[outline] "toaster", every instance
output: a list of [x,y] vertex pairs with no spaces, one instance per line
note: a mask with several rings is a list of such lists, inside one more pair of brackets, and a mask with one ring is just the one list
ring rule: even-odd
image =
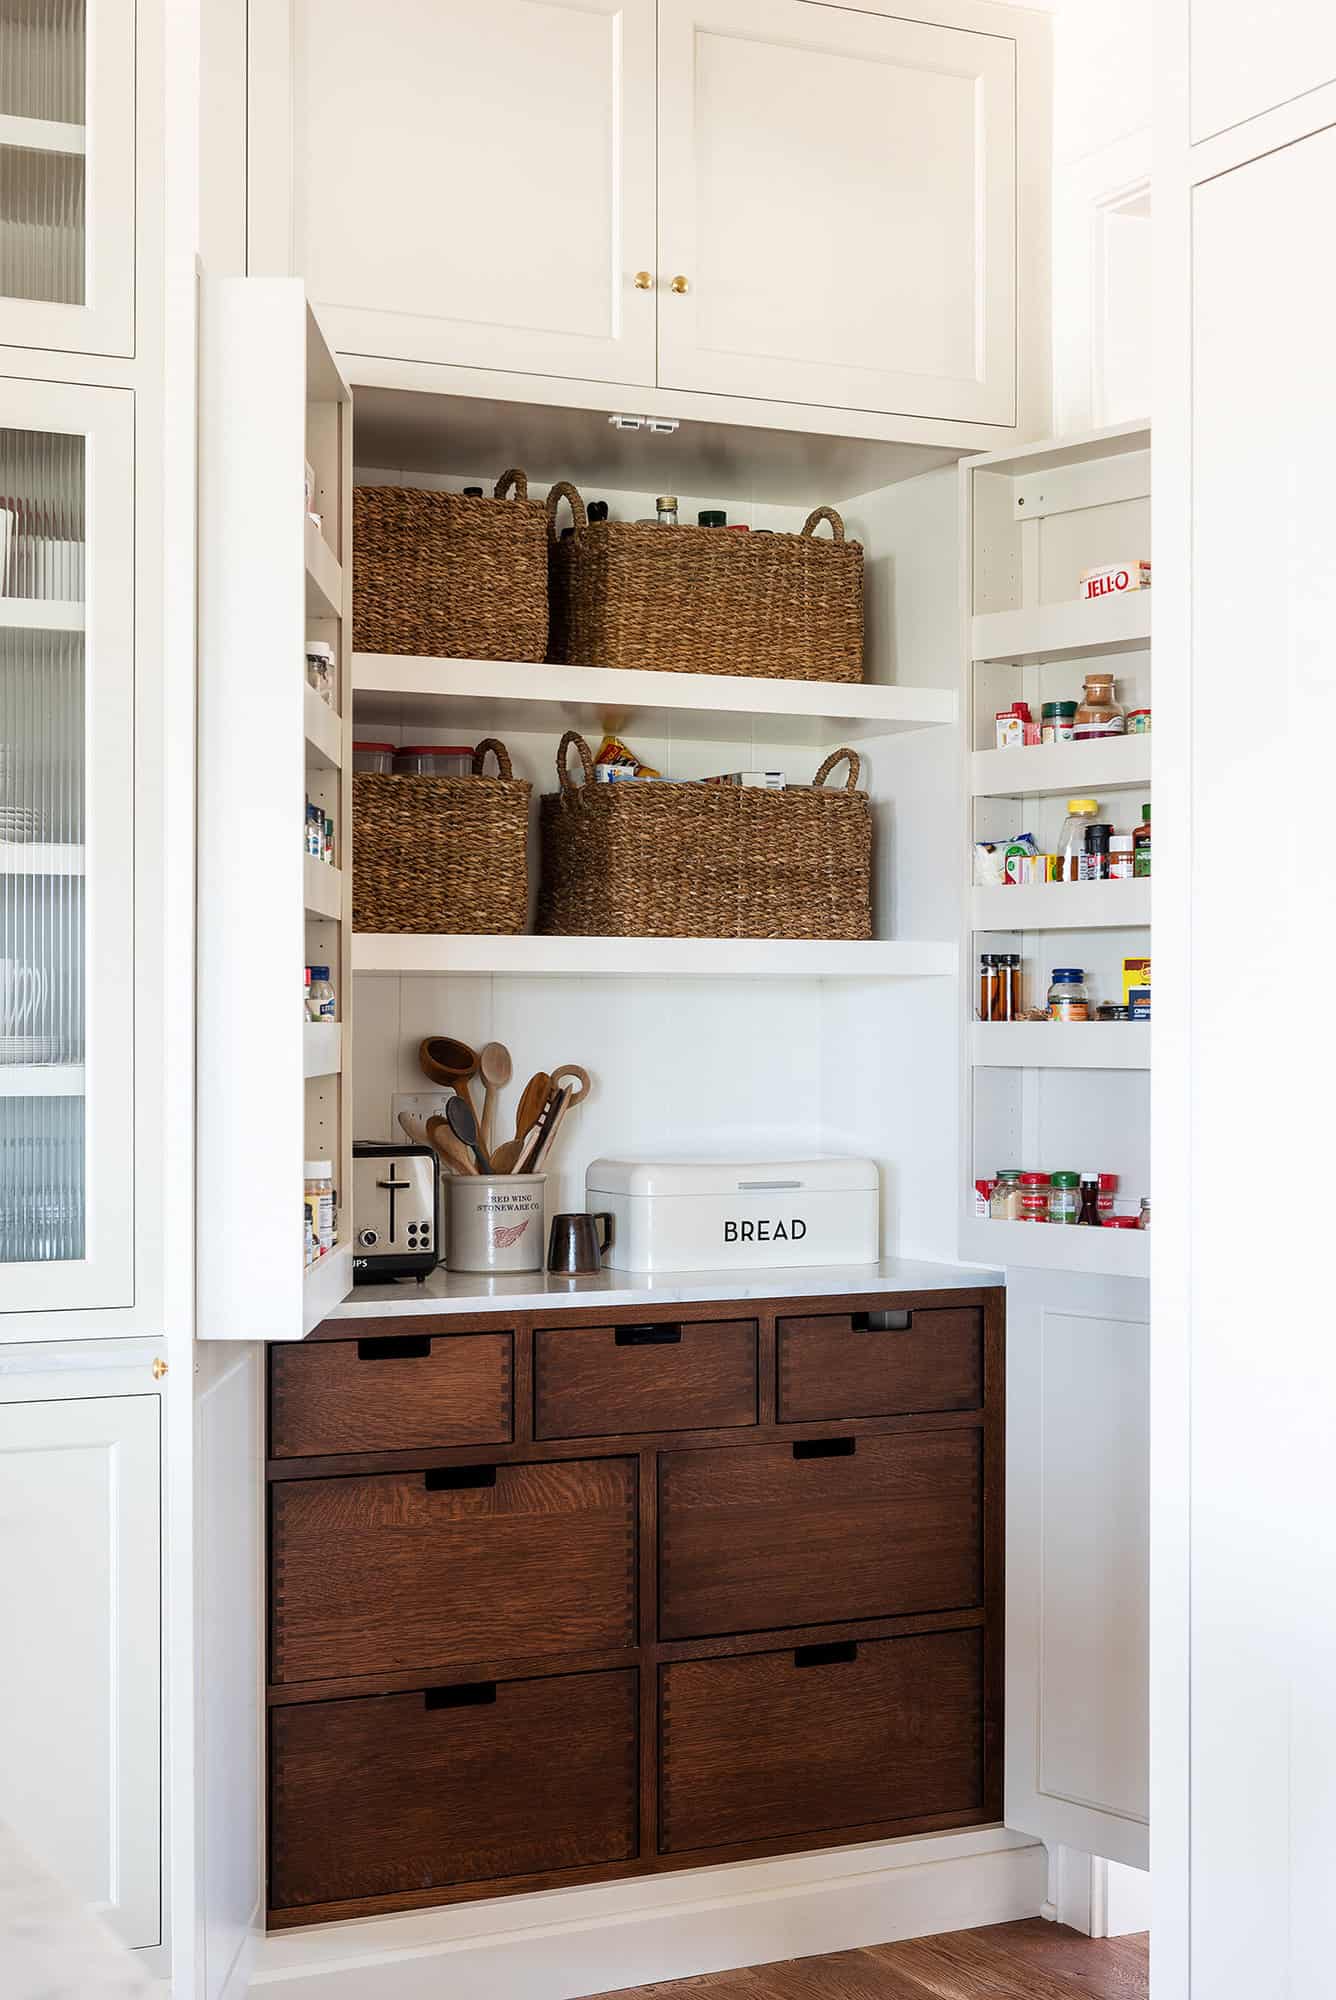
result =
[[433,1146],[408,1143],[353,1141],[353,1283],[379,1283],[401,1278],[425,1279],[435,1268],[439,1260],[439,1160]]

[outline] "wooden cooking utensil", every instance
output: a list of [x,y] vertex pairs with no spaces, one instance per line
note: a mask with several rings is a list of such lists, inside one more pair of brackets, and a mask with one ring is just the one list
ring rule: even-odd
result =
[[546,1120],[539,1143],[533,1155],[529,1172],[540,1172],[550,1154],[559,1129],[571,1105],[580,1100],[570,1086],[562,1086],[559,1090],[549,1116]]
[[549,1093],[550,1079],[546,1072],[537,1072],[525,1086],[517,1107],[515,1136],[493,1151],[492,1156],[494,1171],[498,1173],[512,1173],[526,1141],[540,1115]]
[[454,1135],[446,1118],[437,1114],[427,1121],[426,1131],[428,1138],[451,1172],[464,1175],[476,1175],[479,1171],[472,1154]]
[[483,1109],[480,1124],[480,1137],[483,1148],[492,1155],[496,1094],[512,1080],[513,1068],[510,1052],[503,1044],[493,1041],[485,1044],[478,1054],[478,1073],[484,1087]]
[[456,1091],[476,1114],[468,1088],[469,1081],[477,1074],[479,1057],[470,1046],[450,1037],[437,1036],[424,1039],[420,1044],[419,1061],[424,1074],[432,1081]]
[[581,1102],[590,1092],[590,1077],[588,1071],[576,1064],[560,1064],[550,1074],[550,1083],[552,1087],[564,1084],[571,1085],[571,1103]]
[[456,1095],[448,1102],[446,1116],[451,1132],[462,1145],[471,1151],[480,1172],[490,1174],[492,1170],[490,1161],[480,1143],[476,1119],[471,1104],[462,1096]]
[[521,1173],[532,1171],[532,1163],[553,1116],[562,1091],[556,1088],[550,1088],[537,1119],[521,1144],[514,1171]]
[[398,1122],[402,1130],[411,1143],[419,1145],[429,1143],[427,1132],[420,1117],[406,1111],[399,1111]]

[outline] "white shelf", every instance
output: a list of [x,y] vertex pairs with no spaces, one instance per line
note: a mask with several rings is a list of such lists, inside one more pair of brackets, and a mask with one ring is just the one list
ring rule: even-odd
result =
[[769,742],[833,746],[841,742],[955,723],[958,698],[953,690],[867,684],[820,683],[709,674],[685,674],[518,662],[417,658],[391,655],[353,654],[353,679],[359,727],[448,728],[474,723],[485,706],[489,729],[560,734],[567,728],[746,742],[757,736]]
[[1143,880],[973,888],[972,893],[972,926],[976,932],[1075,930],[1145,926],[1151,922],[1151,882]]
[[85,605],[81,602],[52,599],[28,599],[0,595],[0,630],[82,632],[85,628]]
[[319,618],[339,618],[342,614],[342,569],[319,528],[308,516],[305,521],[306,608],[309,616]]
[[1118,789],[1148,789],[1151,776],[1151,735],[1139,734],[1086,743],[1067,743],[1036,747],[974,751],[971,760],[971,792],[974,797],[1036,797],[1046,795],[1095,796]]
[[83,155],[86,149],[86,129],[84,125],[11,115],[0,115],[0,146],[24,148],[28,150],[73,156]]
[[304,723],[308,768],[337,769],[341,767],[343,731],[340,718],[308,682],[305,686],[305,718]]
[[337,1075],[342,1071],[342,1023],[335,1021],[308,1022],[303,1025],[303,1073],[306,1080]]
[[1149,1231],[998,1221],[968,1217],[961,1227],[961,1252],[987,1263],[1012,1268],[1049,1269],[1141,1278],[1149,1274],[1150,1235]]
[[1019,665],[1149,649],[1150,644],[1152,592],[1150,588],[1090,601],[1081,599],[978,615],[973,618],[971,657],[976,662],[1009,663]]
[[342,917],[342,870],[306,854],[304,874],[305,908],[307,916],[338,920]]
[[461,974],[595,977],[884,978],[945,975],[955,972],[958,952],[952,943],[885,941],[852,942],[463,935],[355,933],[352,942],[352,970],[405,974]]
[[33,842],[0,842],[0,875],[52,875],[81,876],[85,871],[85,851],[82,845]]
[[[331,1251],[305,1270],[302,1303],[302,1336],[306,1334],[338,1306],[350,1289],[352,1280],[352,1256],[350,1243],[337,1243]],[[300,1240],[294,1229],[294,1251],[300,1257]]]
[[80,1097],[85,1095],[85,1067],[81,1064],[0,1064],[0,1097]]
[[973,1023],[971,1031],[971,1060],[974,1067],[1022,1067],[1075,1069],[1143,1070],[1150,1064],[1150,1022],[1093,1023],[1028,1022],[1004,1023]]

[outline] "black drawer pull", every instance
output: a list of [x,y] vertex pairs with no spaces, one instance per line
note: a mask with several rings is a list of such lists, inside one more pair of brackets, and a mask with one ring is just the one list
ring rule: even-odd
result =
[[851,1436],[830,1439],[797,1441],[792,1444],[793,1459],[812,1459],[851,1456],[856,1453],[857,1439]]
[[617,1326],[615,1333],[615,1344],[622,1346],[639,1346],[680,1344],[683,1335],[680,1324],[644,1324],[638,1325]]
[[793,1661],[795,1668],[805,1668],[825,1665],[856,1662],[858,1655],[858,1642],[832,1642],[799,1647],[794,1650]]
[[429,1358],[431,1353],[431,1335],[403,1335],[357,1340],[358,1359],[362,1361],[420,1358]]
[[492,1464],[445,1467],[426,1470],[423,1475],[425,1489],[429,1491],[454,1490],[495,1487],[497,1468]]
[[423,1704],[425,1710],[492,1705],[496,1703],[496,1683],[491,1681],[430,1688],[424,1691]]
[[913,1316],[912,1311],[907,1309],[890,1309],[871,1313],[861,1312],[850,1315],[850,1325],[853,1332],[903,1331],[911,1329]]

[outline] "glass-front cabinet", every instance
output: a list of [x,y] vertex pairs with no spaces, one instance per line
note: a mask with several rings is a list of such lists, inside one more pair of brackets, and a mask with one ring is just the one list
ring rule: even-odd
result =
[[133,418],[130,392],[0,379],[0,1310],[28,1311],[125,1306],[133,1298],[133,575]]
[[122,355],[133,353],[135,10],[133,0],[0,0],[0,344]]

